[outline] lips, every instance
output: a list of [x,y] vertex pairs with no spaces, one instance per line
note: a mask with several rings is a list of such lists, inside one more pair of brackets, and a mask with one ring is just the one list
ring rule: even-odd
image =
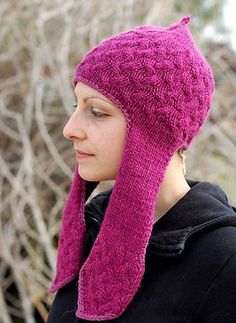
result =
[[93,154],[91,154],[84,152],[80,150],[76,150],[78,149],[75,150],[78,155],[91,156],[93,156]]

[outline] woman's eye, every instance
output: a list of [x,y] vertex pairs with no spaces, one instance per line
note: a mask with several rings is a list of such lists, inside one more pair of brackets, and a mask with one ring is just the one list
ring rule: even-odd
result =
[[[100,118],[103,117],[107,116],[108,115],[97,111],[95,111],[93,106],[91,106],[91,110],[90,108],[92,114],[96,117]],[[76,109],[78,105],[76,104],[74,104],[73,106],[74,110],[73,108],[74,111]]]
[[95,109],[94,111],[92,106],[91,109],[91,113],[96,117],[103,117],[107,115],[105,114],[100,112],[96,112]]

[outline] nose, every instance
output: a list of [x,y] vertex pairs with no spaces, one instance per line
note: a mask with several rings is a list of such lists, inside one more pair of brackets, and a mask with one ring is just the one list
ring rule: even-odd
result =
[[77,118],[75,112],[70,118],[64,127],[63,131],[63,135],[65,138],[69,140],[73,140],[77,138],[80,139],[84,139],[86,136],[86,134],[84,130],[80,127],[78,117]]

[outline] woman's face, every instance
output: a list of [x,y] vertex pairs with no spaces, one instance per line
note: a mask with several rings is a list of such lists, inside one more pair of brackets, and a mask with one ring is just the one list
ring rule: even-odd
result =
[[76,157],[78,162],[78,172],[83,179],[90,181],[96,181],[113,180],[116,178],[120,165],[121,158],[125,142],[126,130],[126,120],[121,110],[111,101],[96,90],[88,86],[82,82],[78,82],[75,88],[75,93],[77,100],[75,110],[66,124],[63,130],[63,134],[66,139],[73,140],[74,148],[93,155],[84,158]]

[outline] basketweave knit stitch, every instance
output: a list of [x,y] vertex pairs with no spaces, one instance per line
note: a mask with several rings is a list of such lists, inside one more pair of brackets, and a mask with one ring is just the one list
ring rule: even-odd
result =
[[76,316],[88,320],[110,320],[122,315],[142,285],[142,278],[145,271],[145,256],[154,221],[154,213],[157,199],[167,166],[175,152],[181,147],[188,149],[193,139],[199,132],[207,118],[211,106],[214,89],[213,73],[210,66],[196,45],[188,27],[190,16],[185,16],[180,21],[166,28],[150,25],[142,25],[103,40],[100,44],[88,52],[76,68],[73,79],[74,86],[80,81],[94,88],[111,100],[124,113],[127,123],[127,133],[120,166],[101,228],[96,240],[86,261],[82,263],[85,233],[84,206],[86,199],[100,182],[88,182],[80,177],[77,166],[65,206],[59,235],[56,275],[48,291],[53,293],[69,282],[78,274],[78,304]]

